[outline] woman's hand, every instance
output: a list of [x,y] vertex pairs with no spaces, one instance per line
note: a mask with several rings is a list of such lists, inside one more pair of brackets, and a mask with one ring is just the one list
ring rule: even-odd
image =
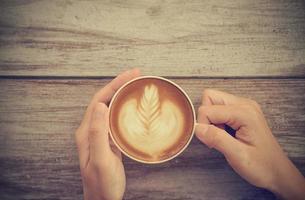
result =
[[[256,186],[268,189],[285,199],[305,199],[305,180],[303,176],[286,156],[270,130],[260,107],[255,101],[239,97],[226,93],[214,90],[206,90],[203,95],[202,104],[199,109],[198,116],[198,124],[196,127],[196,136],[204,143],[211,148],[214,148],[223,153],[229,163],[235,171],[250,183]],[[236,130],[235,138],[230,135],[222,128],[227,125]]]
[[82,175],[84,198],[86,200],[117,200],[122,199],[125,189],[126,182],[125,177],[124,167],[122,163],[121,154],[119,150],[113,145],[111,139],[108,134],[109,127],[108,116],[108,108],[106,105],[111,99],[115,92],[125,83],[130,80],[139,76],[140,75],[139,70],[135,69],[121,74],[113,80],[107,85],[95,94],[90,104],[87,109],[82,122],[76,133],[76,141],[78,149],[81,174]]

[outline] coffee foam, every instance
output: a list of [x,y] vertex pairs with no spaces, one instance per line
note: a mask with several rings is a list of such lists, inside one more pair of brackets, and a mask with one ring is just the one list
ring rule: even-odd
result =
[[166,160],[177,154],[186,147],[192,137],[193,133],[195,118],[194,111],[191,103],[182,91],[176,86],[168,81],[157,78],[143,78],[132,81],[119,90],[112,100],[110,107],[110,130],[113,141],[120,149],[124,154],[141,162],[150,163],[158,163]]
[[139,100],[135,99],[131,99],[123,104],[120,112],[118,121],[120,132],[124,132],[123,138],[127,143],[140,151],[145,152],[153,159],[157,160],[159,156],[171,146],[176,143],[183,131],[183,115],[180,109],[173,103],[167,100],[161,102],[159,96],[158,88],[153,84],[144,87],[145,88],[142,96]]

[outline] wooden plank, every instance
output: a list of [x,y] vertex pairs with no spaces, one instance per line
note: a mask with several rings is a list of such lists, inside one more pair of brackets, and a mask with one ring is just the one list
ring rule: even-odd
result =
[[140,67],[145,74],[168,76],[185,76],[190,77],[199,76],[203,77],[284,76],[305,77],[305,19],[304,4],[302,0],[285,1],[241,0],[231,1],[221,0],[209,1],[194,0],[185,2],[176,0],[172,1],[75,1],[61,0],[47,1],[15,1],[7,0],[1,1],[0,12],[0,75],[9,76],[114,76],[123,70],[132,67]]
[[[0,79],[0,199],[82,199],[82,192],[78,161],[74,139],[74,133],[80,122],[85,109],[92,95],[101,87],[108,83],[109,79],[58,80],[52,79],[47,80],[31,79]],[[275,197],[270,193],[252,186],[243,181],[228,165],[222,155],[214,150],[209,149],[194,138],[189,147],[177,158],[163,164],[153,166],[141,164],[124,158],[127,177],[127,188],[124,199],[271,199]],[[249,80],[245,79],[172,79],[184,88],[197,108],[200,102],[201,93],[204,88],[215,88],[257,100],[261,105],[275,136],[298,168],[305,174],[305,93],[305,79],[276,79],[272,80],[260,79]]]

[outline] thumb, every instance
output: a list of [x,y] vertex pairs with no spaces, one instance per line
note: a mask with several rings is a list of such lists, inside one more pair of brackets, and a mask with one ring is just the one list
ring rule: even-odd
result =
[[241,152],[241,143],[230,135],[225,131],[224,130],[213,125],[203,124],[199,124],[199,122],[196,126],[195,132],[198,139],[209,147],[211,148],[215,148],[226,156],[226,158],[229,158],[236,155],[240,152]]
[[105,155],[105,153],[109,152],[110,148],[109,141],[109,137],[108,133],[109,125],[108,112],[109,110],[107,106],[103,103],[100,103],[100,102],[95,105],[94,110],[92,114],[90,125],[89,133],[90,159],[94,159],[94,160],[103,158],[103,155]]

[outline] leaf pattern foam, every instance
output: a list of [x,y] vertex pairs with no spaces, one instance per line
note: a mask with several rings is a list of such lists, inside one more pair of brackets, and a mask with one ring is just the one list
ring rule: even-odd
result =
[[163,100],[161,103],[157,86],[152,84],[145,86],[144,91],[139,101],[136,99],[131,99],[124,103],[121,109],[119,116],[120,131],[125,141],[136,149],[157,159],[165,151],[177,142],[183,131],[183,115],[179,107],[169,100]]

